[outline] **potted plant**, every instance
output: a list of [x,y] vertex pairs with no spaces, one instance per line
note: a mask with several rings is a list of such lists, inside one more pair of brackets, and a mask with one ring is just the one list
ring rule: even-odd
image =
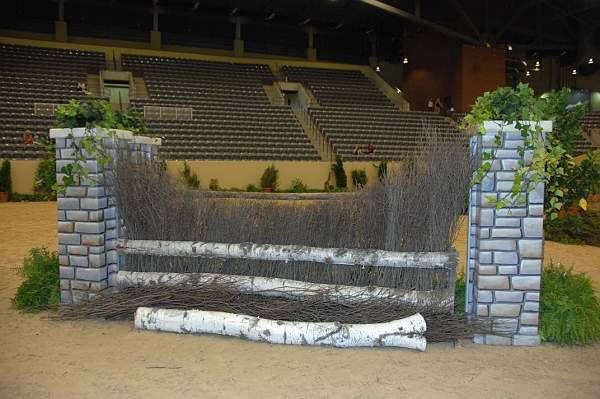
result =
[[10,193],[12,188],[11,173],[11,166],[9,160],[4,160],[0,169],[0,202],[8,202]]
[[276,190],[278,186],[278,171],[273,164],[265,169],[260,181],[261,185],[262,192],[272,192]]

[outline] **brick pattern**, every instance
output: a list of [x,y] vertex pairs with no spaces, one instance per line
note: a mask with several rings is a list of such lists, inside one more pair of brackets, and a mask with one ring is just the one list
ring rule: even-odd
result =
[[[111,164],[102,166],[88,154],[86,164],[91,173],[88,179],[76,179],[75,185],[67,187],[64,194],[59,194],[57,200],[61,303],[75,303],[92,297],[97,293],[115,286],[116,274],[119,269],[119,258],[116,248],[116,242],[120,235],[120,221],[114,198],[109,192],[106,182],[111,170]],[[141,144],[137,141],[150,141],[136,138],[115,138],[103,137],[102,144],[108,153],[115,157],[117,147],[121,149],[126,148],[130,151],[145,156],[157,156],[157,144]],[[64,138],[64,134],[58,134],[56,140],[56,159],[57,181],[61,182],[64,176],[61,172],[63,166],[73,162],[75,157],[71,148],[72,140],[81,140],[76,134],[74,139]],[[103,136],[107,133],[98,132]]]
[[[516,203],[505,209],[495,209],[495,203],[490,199],[501,199],[510,193],[514,179],[514,173],[520,158],[517,148],[523,145],[522,137],[514,127],[503,127],[501,144],[497,145],[494,139],[499,129],[489,128],[483,136],[474,137],[472,147],[480,151],[494,153],[496,157],[489,172],[479,185],[472,187],[469,214],[468,265],[469,288],[467,294],[466,310],[473,315],[493,319],[493,331],[504,335],[483,335],[474,337],[477,343],[497,345],[537,345],[541,342],[538,333],[539,295],[544,242],[543,231],[544,184],[537,184],[534,191],[522,190],[523,203]],[[531,150],[525,152],[525,164],[530,162]]]

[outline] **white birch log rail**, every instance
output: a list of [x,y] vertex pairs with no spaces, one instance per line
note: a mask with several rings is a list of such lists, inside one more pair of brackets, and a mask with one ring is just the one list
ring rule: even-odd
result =
[[270,297],[299,298],[312,295],[324,295],[329,301],[346,303],[359,302],[371,299],[383,299],[416,305],[431,306],[453,309],[454,299],[453,288],[430,291],[405,290],[374,286],[361,287],[304,282],[295,280],[276,278],[208,273],[178,273],[156,272],[134,272],[120,270],[117,275],[117,287],[164,285],[174,285],[183,283],[196,284],[205,284],[216,283],[225,285],[242,293],[255,294]]
[[426,322],[420,314],[384,323],[368,324],[346,324],[331,322],[316,323],[273,320],[237,314],[213,311],[164,309],[141,307],[136,310],[134,322],[137,329],[192,334],[215,334],[243,338],[254,341],[260,341],[275,344],[304,345],[325,345],[342,348],[349,347],[400,347],[424,351],[426,347],[426,338],[422,335],[426,330]]
[[324,248],[296,245],[286,245],[243,243],[224,243],[181,241],[135,240],[119,239],[116,247],[126,254],[185,257],[221,258],[249,259],[279,261],[302,261],[341,265],[377,266],[384,267],[437,268],[444,268],[453,269],[456,264],[457,254],[453,252],[396,252],[373,249]]

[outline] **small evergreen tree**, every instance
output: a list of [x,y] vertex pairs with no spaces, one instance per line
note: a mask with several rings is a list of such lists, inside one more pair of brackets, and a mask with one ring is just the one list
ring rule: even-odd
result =
[[336,158],[336,162],[331,165],[331,169],[334,174],[336,181],[336,186],[340,189],[345,189],[347,186],[347,176],[344,167],[342,158],[338,155]]
[[10,193],[12,190],[11,169],[11,165],[9,160],[4,160],[0,169],[0,192],[6,192]]

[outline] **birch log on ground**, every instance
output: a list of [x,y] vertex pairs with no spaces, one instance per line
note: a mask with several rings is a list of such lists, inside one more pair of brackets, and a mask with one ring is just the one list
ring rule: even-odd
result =
[[434,268],[455,268],[457,261],[457,252],[396,252],[372,249],[323,248],[297,245],[286,245],[243,243],[224,243],[181,241],[140,240],[130,240],[122,239],[117,241],[117,248],[126,254],[213,258],[269,260],[274,261],[297,261],[316,262],[328,264],[389,267]]
[[384,323],[368,324],[357,324],[294,322],[265,319],[245,315],[213,311],[164,309],[141,307],[136,310],[134,322],[137,329],[180,333],[203,334],[215,334],[242,338],[276,344],[303,345],[325,345],[343,348],[348,347],[400,347],[424,351],[426,347],[426,338],[422,335],[426,330],[426,322],[419,313],[409,317]]
[[314,283],[286,279],[207,273],[179,273],[119,271],[117,275],[117,286],[124,287],[141,285],[146,286],[163,284],[172,285],[181,283],[200,284],[218,283],[244,293],[275,297],[296,298],[313,295],[323,295],[328,299],[334,302],[357,302],[378,298],[416,305],[431,306],[453,309],[453,289],[447,289],[431,291],[400,290],[391,288],[370,286],[366,287],[360,287]]

